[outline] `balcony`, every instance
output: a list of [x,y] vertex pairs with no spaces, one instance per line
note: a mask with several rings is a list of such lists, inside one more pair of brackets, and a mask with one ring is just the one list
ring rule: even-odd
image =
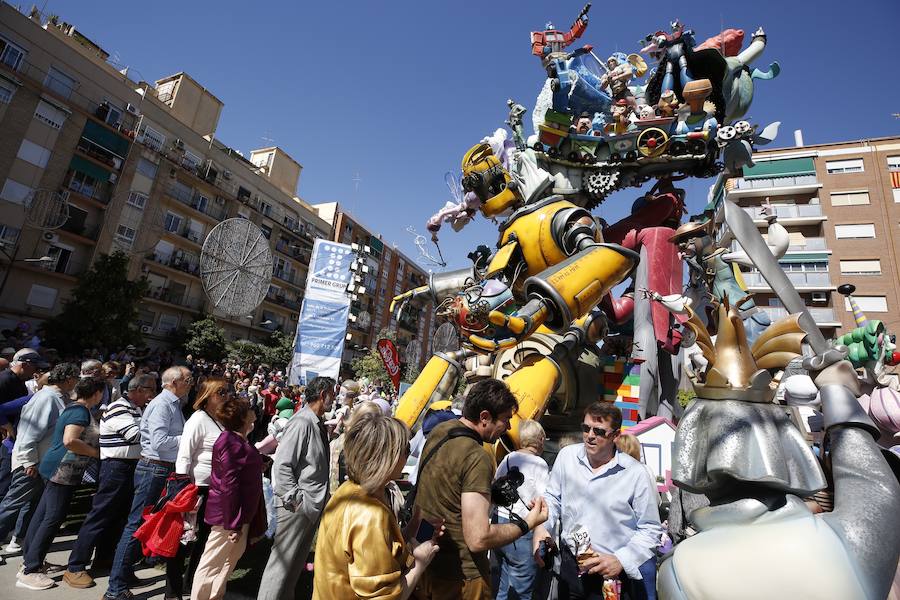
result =
[[60,228],[60,230],[86,238],[93,241],[97,241],[101,229],[99,225],[88,226],[82,223],[72,222],[70,218]]
[[153,253],[147,256],[147,260],[187,273],[194,276],[199,277],[200,271],[199,261],[198,257],[175,254],[172,255],[159,253]]
[[99,145],[83,137],[79,141],[76,147],[77,152],[96,161],[113,170],[120,171],[123,163],[123,159]]
[[[800,220],[807,219],[815,221],[819,221],[828,219],[823,213],[821,205],[817,204],[772,204],[776,215],[780,221]],[[741,208],[746,212],[756,221],[760,223],[765,223],[765,219],[762,215],[761,206],[756,206],[746,207]]]
[[83,182],[69,176],[68,181],[65,185],[66,189],[71,192],[77,194],[82,197],[100,204],[104,206],[108,205],[110,198],[109,185],[101,183],[94,184]]
[[[793,285],[797,288],[802,288],[820,290],[827,290],[836,289],[830,280],[830,276],[828,272],[787,272],[786,274]],[[743,278],[748,288],[753,292],[755,287],[757,289],[769,290],[772,289],[760,273],[743,273]]]
[[[791,244],[788,248],[787,252],[825,252],[829,250],[827,246],[826,239],[823,237],[805,237],[802,244]],[[732,241],[730,248],[733,253],[741,250],[740,246],[737,241]]]
[[277,294],[267,293],[266,297],[265,299],[270,302],[294,311],[299,311],[301,303],[300,300],[293,300],[288,298],[282,294]]
[[823,186],[818,182],[815,174],[800,174],[792,176],[747,179],[743,178],[734,178],[728,181],[734,186],[727,193],[727,197],[731,199],[745,197],[754,197],[797,194],[814,193]]
[[296,275],[294,272],[276,268],[273,271],[273,276],[281,280],[289,283],[294,285],[298,285],[296,279]]
[[199,310],[202,302],[199,298],[190,297],[186,291],[174,291],[167,287],[151,287],[145,294],[145,298],[156,300],[190,309],[195,311]]
[[195,193],[192,189],[176,185],[169,185],[166,190],[166,194],[183,204],[217,221],[223,220],[226,215],[226,210],[224,204],[220,205],[199,194]]
[[[806,306],[807,309],[817,325],[822,326],[838,326],[841,320],[836,316],[833,308],[819,308]],[[767,313],[773,322],[788,316],[789,312],[784,307],[776,307],[762,306],[761,309]]]
[[195,244],[200,245],[202,244],[202,240],[200,234],[192,230],[188,227],[182,227],[180,231],[169,232],[171,233],[175,233],[179,236]]

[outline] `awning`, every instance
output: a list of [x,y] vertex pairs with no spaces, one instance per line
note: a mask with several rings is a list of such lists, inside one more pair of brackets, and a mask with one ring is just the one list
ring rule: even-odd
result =
[[129,141],[115,132],[91,120],[87,120],[82,135],[86,139],[92,142],[123,159],[127,156],[129,147]]
[[90,176],[100,182],[108,182],[111,174],[111,169],[107,169],[82,157],[76,155],[72,157],[70,164],[70,168]]
[[758,162],[752,167],[743,167],[743,179],[783,177],[814,174],[816,173],[813,158],[793,158],[791,159],[786,159]]

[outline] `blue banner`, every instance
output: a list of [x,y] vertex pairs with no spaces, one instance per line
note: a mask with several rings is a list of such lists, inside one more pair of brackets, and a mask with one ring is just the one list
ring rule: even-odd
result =
[[294,343],[294,357],[289,369],[288,380],[290,384],[305,384],[317,375],[337,378],[339,374],[351,301],[345,290],[351,279],[350,263],[355,259],[350,247],[344,244],[317,239],[314,246]]

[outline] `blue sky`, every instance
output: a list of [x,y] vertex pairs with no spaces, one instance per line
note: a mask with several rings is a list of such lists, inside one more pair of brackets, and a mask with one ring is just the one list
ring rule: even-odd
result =
[[[102,0],[67,2],[49,0],[40,8],[71,22],[132,70],[132,76],[150,81],[185,70],[226,103],[216,137],[244,152],[268,145],[270,137],[304,166],[298,193],[310,203],[337,201],[409,256],[417,256],[408,225],[425,234],[424,221],[450,197],[442,178],[447,169],[457,171],[464,151],[504,123],[507,97],[531,107],[545,77],[537,59],[530,54],[529,33],[551,20],[561,29],[568,26],[584,4],[579,0],[548,2],[519,1],[389,2],[171,2],[137,3]],[[695,31],[698,42],[718,33],[722,25],[752,32],[761,24],[768,35],[768,47],[756,67],[778,60],[783,72],[775,81],[758,82],[749,118],[759,124],[782,120],[781,134],[772,147],[792,145],[794,129],[802,129],[807,144],[900,134],[900,86],[896,70],[896,28],[900,18],[900,4],[895,0],[709,2],[645,2],[593,3],[589,28],[579,43],[590,43],[603,58],[613,51],[637,52],[639,39],[678,18]],[[443,229],[440,242],[451,267],[465,266],[465,254],[481,242],[493,247],[497,231],[480,217],[459,234]],[[640,191],[632,188],[613,195],[596,212],[611,222],[623,217]],[[691,212],[705,204],[707,181],[686,184]]]

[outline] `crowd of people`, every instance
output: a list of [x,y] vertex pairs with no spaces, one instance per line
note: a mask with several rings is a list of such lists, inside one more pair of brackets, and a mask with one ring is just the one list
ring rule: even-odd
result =
[[[16,586],[42,591],[61,584],[75,588],[92,587],[97,573],[109,573],[104,600],[126,599],[151,582],[137,577],[136,566],[143,560],[165,565],[165,598],[222,598],[239,558],[257,542],[269,536],[271,546],[257,597],[264,600],[293,599],[302,573],[312,570],[313,598],[419,598],[424,600],[502,598],[654,598],[656,559],[663,536],[656,483],[621,430],[621,413],[609,403],[594,403],[584,411],[581,438],[560,449],[551,469],[544,460],[546,435],[538,421],[522,421],[519,430],[520,448],[495,465],[493,454],[484,450],[507,432],[518,402],[503,381],[487,380],[473,384],[465,396],[431,404],[414,434],[392,415],[397,397],[367,382],[316,377],[303,386],[288,385],[282,372],[265,366],[213,363],[187,356],[178,365],[170,354],[143,354],[132,347],[105,357],[90,351],[77,363],[26,346],[0,358],[0,420],[4,437],[0,457],[0,542],[11,536],[3,552],[24,556]],[[52,565],[45,560],[81,486],[97,486],[66,565]]]

